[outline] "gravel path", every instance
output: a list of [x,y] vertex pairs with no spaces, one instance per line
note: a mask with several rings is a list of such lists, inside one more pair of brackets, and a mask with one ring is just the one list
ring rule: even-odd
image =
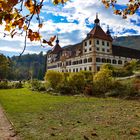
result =
[[6,117],[3,110],[1,106],[0,107],[0,140],[19,140],[18,136],[17,136],[12,127],[12,126]]

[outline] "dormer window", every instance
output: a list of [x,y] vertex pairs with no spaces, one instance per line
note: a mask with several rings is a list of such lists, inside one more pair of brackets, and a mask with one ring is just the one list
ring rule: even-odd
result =
[[99,45],[99,40],[98,41],[97,39],[96,44]]

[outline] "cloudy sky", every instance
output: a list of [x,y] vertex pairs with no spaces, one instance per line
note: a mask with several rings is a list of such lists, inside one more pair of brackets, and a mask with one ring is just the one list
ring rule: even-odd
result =
[[[52,36],[58,34],[59,36],[60,44],[62,47],[70,44],[74,44],[79,42],[86,37],[86,35],[94,26],[94,21],[96,14],[97,13],[98,13],[101,27],[106,31],[107,25],[109,25],[112,35],[113,36],[121,36],[136,35],[140,35],[140,8],[135,15],[131,16],[124,20],[119,16],[114,15],[112,9],[106,9],[102,3],[101,4],[101,0],[71,0],[71,2],[67,2],[65,5],[61,5],[55,6],[52,4],[51,0],[46,0],[45,2],[40,16],[43,21],[43,25],[44,25],[41,31],[43,38],[48,39]],[[12,39],[9,37],[3,37],[3,27],[1,27],[0,30],[0,53],[4,53],[4,54],[9,56],[18,55],[21,53],[24,46],[24,36],[17,36]],[[40,47],[40,43],[38,42],[29,42],[28,40],[27,47],[27,48],[24,54],[31,53],[39,53],[41,50],[45,53],[48,49],[52,49],[48,46],[44,48]],[[129,0],[118,0],[118,7],[119,7],[123,8],[124,6],[128,1]],[[31,26],[35,31],[37,28],[37,22],[33,21]]]

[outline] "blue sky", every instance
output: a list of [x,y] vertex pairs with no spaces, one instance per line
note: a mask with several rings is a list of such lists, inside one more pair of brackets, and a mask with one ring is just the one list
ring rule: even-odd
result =
[[[68,45],[77,43],[81,41],[85,38],[87,33],[93,28],[94,24],[94,21],[97,11],[99,15],[100,23],[101,27],[106,31],[107,25],[109,25],[112,33],[112,36],[121,36],[136,35],[140,35],[140,8],[135,15],[131,16],[124,20],[119,16],[114,15],[112,9],[106,9],[102,3],[101,4],[101,0],[71,0],[71,2],[67,2],[65,5],[61,5],[55,6],[52,4],[51,0],[46,0],[41,13],[40,15],[42,20],[44,21],[43,24],[44,25],[41,31],[43,38],[48,39],[52,36],[58,34],[60,40],[60,44],[62,47]],[[24,36],[16,36],[16,37],[12,39],[9,37],[4,38],[2,33],[3,31],[3,27],[1,27],[0,30],[0,53],[4,53],[4,54],[9,56],[18,55],[21,53],[24,46]],[[44,47],[46,48],[41,48],[39,42],[29,42],[28,40],[27,47],[25,53],[39,53],[41,50],[45,53],[48,49],[52,49],[48,46]],[[118,0],[118,7],[121,8],[125,7],[124,6],[128,1],[129,0]],[[37,30],[37,21],[34,20],[31,25],[33,29]]]

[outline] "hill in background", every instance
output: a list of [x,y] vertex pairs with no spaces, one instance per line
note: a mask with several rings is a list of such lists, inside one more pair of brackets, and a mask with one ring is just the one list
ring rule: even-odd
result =
[[117,37],[115,40],[114,38],[113,44],[126,47],[135,49],[140,50],[140,35],[138,36],[127,36]]

